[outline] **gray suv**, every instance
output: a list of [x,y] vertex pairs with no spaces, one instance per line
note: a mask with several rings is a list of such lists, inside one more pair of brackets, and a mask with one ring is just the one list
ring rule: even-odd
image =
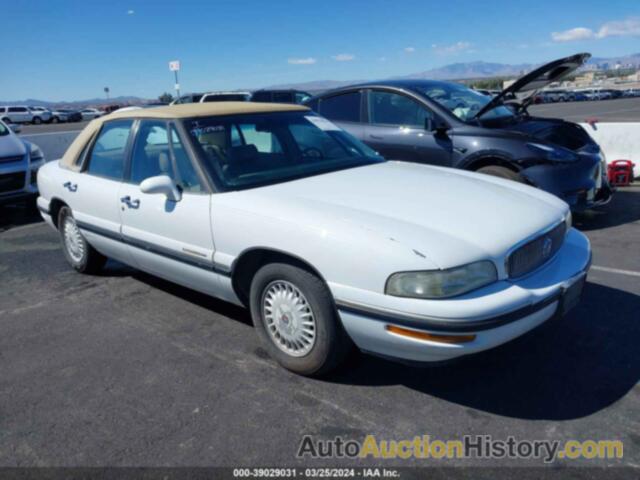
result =
[[[315,111],[330,119],[387,158],[464,169],[497,176],[532,185],[557,195],[568,203],[573,210],[581,210],[609,202],[611,191],[606,176],[606,165],[601,150],[583,128],[576,124],[558,119],[537,118],[528,114],[527,109],[540,89],[567,76],[583,64],[591,55],[585,53],[557,60],[538,68],[524,76],[494,97],[487,96],[458,83],[424,80],[394,80],[367,83],[340,88],[312,98],[304,103]],[[517,93],[522,98],[511,101]]]

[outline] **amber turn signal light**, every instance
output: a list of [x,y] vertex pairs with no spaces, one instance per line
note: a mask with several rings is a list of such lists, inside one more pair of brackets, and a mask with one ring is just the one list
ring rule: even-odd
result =
[[386,325],[386,330],[391,333],[398,335],[415,339],[448,344],[458,344],[467,343],[475,340],[476,335],[442,335],[407,329],[401,327],[390,325]]

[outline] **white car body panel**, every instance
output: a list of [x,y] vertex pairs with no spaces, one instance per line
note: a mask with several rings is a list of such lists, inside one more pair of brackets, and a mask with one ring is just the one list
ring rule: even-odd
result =
[[[553,316],[560,304],[560,295],[568,285],[583,278],[591,260],[589,241],[575,229],[570,229],[559,252],[544,265],[523,278],[509,280],[504,266],[508,253],[515,246],[564,221],[569,209],[564,202],[542,191],[502,179],[457,170],[399,162],[385,162],[247,190],[202,195],[185,194],[179,202],[170,202],[162,195],[143,194],[137,186],[64,170],[54,163],[46,165],[40,177],[43,216],[47,219],[49,202],[55,198],[68,202],[83,232],[96,249],[145,271],[241,305],[230,281],[237,261],[243,253],[259,248],[286,253],[309,264],[325,280],[332,293],[346,331],[361,349],[383,355],[422,361],[440,361],[491,348],[519,336]],[[433,300],[395,297],[383,293],[389,275],[401,271],[443,269],[490,258],[497,267],[499,281],[456,298]],[[516,321],[475,331],[476,339],[469,344],[449,345],[405,338],[387,332],[384,325],[408,320],[427,332],[436,321],[455,332],[461,326],[502,316],[537,305],[546,304]],[[123,237],[123,241],[106,239],[83,224]],[[130,208],[119,199],[127,196],[140,202],[138,208]],[[79,187],[74,193],[62,186],[70,181]],[[367,315],[367,309],[377,310],[377,314]],[[155,253],[144,244],[154,245]]]

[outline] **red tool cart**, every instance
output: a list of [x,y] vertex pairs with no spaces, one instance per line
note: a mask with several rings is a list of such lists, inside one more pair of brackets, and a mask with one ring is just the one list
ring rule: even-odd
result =
[[614,186],[628,186],[633,180],[633,168],[635,165],[631,160],[616,160],[609,163],[607,173],[610,184]]

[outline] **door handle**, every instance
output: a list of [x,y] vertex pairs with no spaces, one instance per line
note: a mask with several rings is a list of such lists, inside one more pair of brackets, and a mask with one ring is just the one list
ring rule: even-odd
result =
[[127,207],[135,209],[139,208],[140,204],[140,200],[138,199],[132,200],[130,196],[124,196],[119,200],[123,203],[127,205]]
[[74,184],[69,181],[68,181],[63,184],[63,187],[68,189],[71,192],[76,192],[78,187],[78,185],[76,184]]

